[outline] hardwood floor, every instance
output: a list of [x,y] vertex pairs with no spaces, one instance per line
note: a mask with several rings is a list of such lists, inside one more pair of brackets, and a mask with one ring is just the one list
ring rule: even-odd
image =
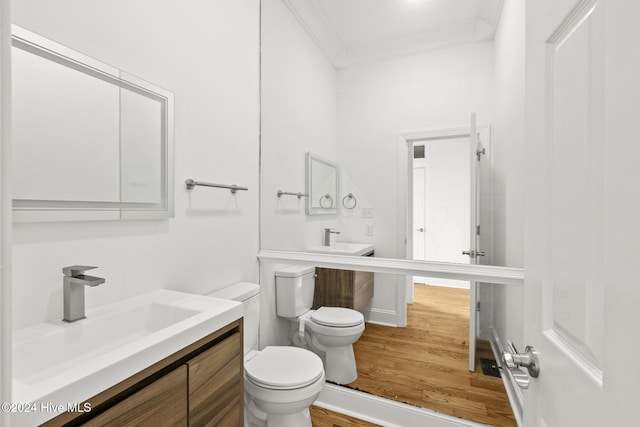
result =
[[[415,284],[415,302],[408,307],[408,327],[398,328],[367,324],[363,335],[354,345],[358,370],[358,378],[350,387],[394,400],[404,402],[462,418],[499,427],[514,427],[516,423],[501,378],[483,375],[479,361],[480,357],[494,359],[488,343],[480,346],[476,363],[476,373],[468,371],[469,290]],[[371,424],[348,424],[354,421],[319,421],[328,414],[315,410],[314,426],[358,426]]]
[[315,406],[311,406],[310,411],[312,422],[312,427],[380,427],[376,424],[373,424],[366,421],[360,420],[352,417]]

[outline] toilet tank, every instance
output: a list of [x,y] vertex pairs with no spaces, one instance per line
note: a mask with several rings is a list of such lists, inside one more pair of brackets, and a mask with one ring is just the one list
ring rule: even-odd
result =
[[257,284],[246,282],[239,282],[208,294],[208,296],[241,302],[243,303],[244,316],[243,327],[244,340],[243,347],[245,356],[250,350],[258,350],[259,325],[260,309],[260,300],[259,296],[260,288]]
[[287,266],[275,271],[276,280],[276,311],[278,316],[291,318],[299,316],[307,312],[312,308],[315,288],[315,267],[311,266]]

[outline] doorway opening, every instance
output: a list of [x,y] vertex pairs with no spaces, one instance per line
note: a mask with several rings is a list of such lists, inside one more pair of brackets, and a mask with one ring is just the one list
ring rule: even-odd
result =
[[[413,259],[444,262],[469,263],[470,257],[462,253],[471,247],[470,237],[472,224],[471,211],[470,177],[469,146],[469,136],[450,136],[452,137],[428,139],[414,142],[413,147]],[[414,276],[413,282],[441,286],[469,289],[469,282],[449,279],[437,279]]]
[[[481,264],[490,263],[490,237],[491,230],[490,203],[482,202],[490,198],[491,183],[490,174],[490,129],[488,125],[477,127],[475,113],[471,113],[469,127],[413,132],[400,137],[406,143],[407,191],[407,258],[412,259],[449,263]],[[475,348],[480,329],[478,314],[478,294],[476,282],[414,277],[406,283],[406,304],[412,304],[414,300],[414,282],[467,289],[469,294],[469,316],[468,363],[470,372],[475,370]]]

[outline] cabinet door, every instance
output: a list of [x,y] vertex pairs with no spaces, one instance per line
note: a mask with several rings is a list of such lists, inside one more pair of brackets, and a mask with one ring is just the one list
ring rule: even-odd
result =
[[242,427],[243,423],[243,364],[242,337],[241,333],[236,333],[213,347],[187,362],[189,370],[189,426]]
[[369,304],[374,294],[374,273],[371,272],[355,271],[353,275],[353,284],[354,288],[353,293],[353,301],[352,308],[356,310],[361,311]]
[[316,268],[316,279],[313,308],[316,309],[322,306],[335,307],[340,307],[353,308],[353,271],[325,268]]
[[153,426],[187,426],[187,367],[182,365],[119,403],[111,407],[82,425],[89,427],[96,427]]
[[354,271],[325,268],[316,268],[316,280],[313,309],[316,309],[322,306],[333,307],[344,307],[358,310],[362,310],[371,300],[373,296],[373,284],[374,274],[369,272]]

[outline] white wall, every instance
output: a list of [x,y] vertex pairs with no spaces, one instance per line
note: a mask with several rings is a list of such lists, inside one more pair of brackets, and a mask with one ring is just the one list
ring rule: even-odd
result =
[[[131,2],[120,0],[101,3],[70,0],[51,2],[40,0],[20,0],[13,3],[13,21],[17,24],[160,86],[175,93],[175,219],[153,221],[93,222],[15,224],[13,231],[13,287],[14,329],[62,317],[62,267],[75,264],[96,265],[95,275],[106,278],[106,283],[86,291],[87,309],[155,289],[164,288],[205,293],[240,280],[257,281],[259,160],[259,0],[186,1],[150,0]],[[228,190],[197,188],[189,193],[184,187],[185,178],[249,186],[249,190],[232,196]]]
[[[493,265],[523,268],[524,264],[524,197],[525,91],[525,9],[524,2],[517,0],[505,0],[500,21],[495,40],[495,116],[492,141],[493,149],[492,163],[493,201]],[[523,288],[500,285],[486,285],[482,284],[480,290],[481,312],[480,319],[483,338],[489,338],[487,326],[493,326],[504,344],[509,339],[522,348],[523,344]]]
[[[12,331],[11,246],[11,230],[10,153],[11,149],[10,138],[11,103],[10,90],[10,0],[0,0],[0,177],[0,313],[0,346],[3,350],[0,359],[0,402],[11,402],[12,352],[5,350],[11,347]],[[0,414],[0,425],[9,425],[9,412],[3,410]]]
[[[479,123],[491,123],[493,116],[494,92],[493,45],[489,42],[459,46],[392,60],[353,67],[338,72],[337,89],[337,107],[338,160],[356,187],[366,196],[368,207],[373,208],[374,242],[377,256],[393,258],[405,256],[404,247],[398,244],[399,232],[404,234],[406,217],[401,201],[405,198],[399,194],[398,159],[398,134],[403,131],[439,129],[468,125],[471,112],[476,112]],[[375,292],[372,308],[372,318],[389,319],[396,310],[396,278],[390,275],[376,275]]]
[[[290,196],[276,197],[277,191],[305,192],[305,152],[310,151],[328,159],[336,160],[336,90],[334,69],[281,0],[263,0],[262,4],[261,75],[262,104],[261,153],[261,247],[266,249],[303,250],[308,247],[322,245],[322,228],[335,226],[338,215],[317,215],[309,216],[305,214],[305,200]],[[276,318],[274,265],[262,265],[261,274],[262,294],[261,345],[287,343],[286,321]]]
[[262,0],[262,65],[261,78],[262,82],[261,177],[261,248],[288,250],[302,250],[311,245],[321,245],[322,228],[335,226],[336,215],[305,215],[305,200],[290,196],[276,197],[276,191],[305,192],[305,152],[311,151],[327,159],[336,161],[336,128],[335,73],[334,69],[281,0]]

